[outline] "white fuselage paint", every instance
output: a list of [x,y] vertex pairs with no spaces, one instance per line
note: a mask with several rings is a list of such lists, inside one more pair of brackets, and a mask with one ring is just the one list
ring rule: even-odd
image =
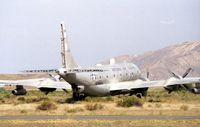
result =
[[109,84],[110,84],[127,81],[133,81],[139,79],[141,76],[141,72],[138,67],[134,64],[130,63],[124,63],[120,64],[116,64],[101,66],[97,66],[85,69],[66,69],[60,70],[62,76],[67,82],[71,84],[75,84],[79,86],[84,86],[83,92],[88,95],[97,96],[102,96],[109,95],[110,93],[110,88]]

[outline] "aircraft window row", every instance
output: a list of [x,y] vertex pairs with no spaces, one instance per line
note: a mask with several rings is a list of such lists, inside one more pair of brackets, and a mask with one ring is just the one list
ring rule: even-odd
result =
[[73,70],[69,70],[69,72],[103,72],[103,70],[99,69],[71,69]]
[[[132,75],[133,77],[134,73],[132,72],[131,71],[130,76]],[[119,76],[122,77],[122,74],[120,72]],[[127,73],[124,75],[128,76],[130,74]],[[114,79],[116,76],[116,74],[113,74]],[[102,79],[102,76],[99,76],[99,79]],[[109,78],[108,74],[106,77],[107,78]]]

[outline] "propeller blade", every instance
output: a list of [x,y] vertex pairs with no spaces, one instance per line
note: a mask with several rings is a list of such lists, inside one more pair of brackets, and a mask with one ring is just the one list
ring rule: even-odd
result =
[[168,68],[168,72],[174,77],[180,79],[181,77],[170,70]]
[[147,75],[147,79],[149,79],[149,74],[150,76],[149,69],[147,67],[147,73],[146,77]]
[[62,78],[60,75],[58,79],[61,80]]
[[57,81],[57,80],[52,74],[48,74],[52,80]]
[[189,74],[192,69],[193,68],[188,68],[184,74],[183,73],[182,78],[184,78]]

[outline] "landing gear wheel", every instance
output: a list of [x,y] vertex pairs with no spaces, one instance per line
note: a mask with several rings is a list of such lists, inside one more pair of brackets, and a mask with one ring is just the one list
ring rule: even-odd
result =
[[86,95],[85,94],[80,92],[78,87],[76,87],[78,86],[74,84],[73,86],[72,84],[73,95],[72,96],[75,101],[81,100],[85,99]]
[[76,92],[73,92],[73,99],[77,101],[80,100],[84,100],[86,96],[85,94]]

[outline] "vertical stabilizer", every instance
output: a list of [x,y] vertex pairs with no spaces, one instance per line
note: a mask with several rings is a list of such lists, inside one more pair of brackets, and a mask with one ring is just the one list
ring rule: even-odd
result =
[[63,68],[67,68],[71,69],[73,68],[77,68],[78,66],[75,62],[71,54],[70,50],[69,45],[66,34],[66,29],[63,22],[62,24],[61,22],[61,50],[62,62],[62,66]]

